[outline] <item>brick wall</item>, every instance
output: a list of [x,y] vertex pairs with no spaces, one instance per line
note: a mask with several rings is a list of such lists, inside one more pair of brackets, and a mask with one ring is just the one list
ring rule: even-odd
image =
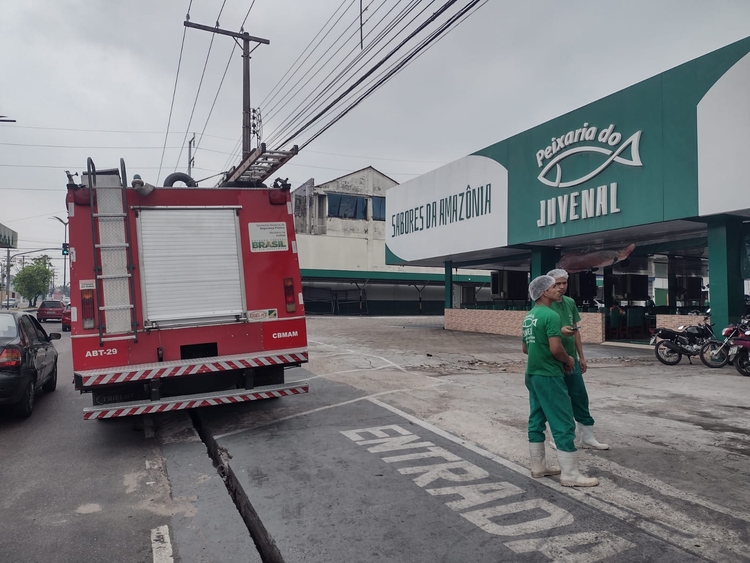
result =
[[679,326],[686,326],[702,324],[703,322],[703,317],[696,315],[671,315],[657,314],[656,319],[656,328],[669,328],[675,330],[677,330]]
[[[485,333],[521,337],[521,324],[528,311],[457,309],[445,309],[444,329],[451,330]],[[581,338],[584,343],[599,343],[604,342],[605,332],[604,315],[600,313],[581,313]]]

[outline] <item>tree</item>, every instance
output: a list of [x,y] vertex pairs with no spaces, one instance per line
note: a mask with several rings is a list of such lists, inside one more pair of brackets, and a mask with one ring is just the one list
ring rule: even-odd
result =
[[46,295],[53,275],[52,265],[50,259],[47,254],[33,259],[31,264],[22,268],[13,279],[13,283],[17,292],[29,301],[29,306],[36,306],[37,298],[41,295]]

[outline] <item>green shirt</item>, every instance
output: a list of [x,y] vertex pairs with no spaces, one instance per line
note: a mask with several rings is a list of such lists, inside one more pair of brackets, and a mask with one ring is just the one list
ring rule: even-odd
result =
[[550,350],[549,343],[549,337],[562,337],[560,316],[547,306],[538,304],[527,314],[523,322],[523,339],[528,351],[528,357],[526,375],[564,376],[563,364],[554,358]]
[[[573,326],[579,322],[581,318],[574,300],[569,297],[564,295],[561,302],[553,302],[550,308],[560,316],[561,326]],[[565,350],[573,359],[578,359],[575,343],[575,336],[568,336],[562,335],[562,342]]]

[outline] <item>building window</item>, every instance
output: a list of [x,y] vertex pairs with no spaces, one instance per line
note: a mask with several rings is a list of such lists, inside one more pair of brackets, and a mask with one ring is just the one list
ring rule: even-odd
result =
[[358,219],[365,220],[367,217],[367,198],[358,196],[327,193],[328,205],[328,217],[336,217],[344,219]]
[[385,197],[378,197],[376,196],[372,198],[372,219],[378,221],[385,221]]

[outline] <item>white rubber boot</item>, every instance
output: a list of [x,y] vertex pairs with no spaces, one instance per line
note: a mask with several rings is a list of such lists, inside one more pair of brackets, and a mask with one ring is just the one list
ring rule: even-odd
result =
[[546,434],[548,434],[550,447],[555,450],[557,450],[557,447],[553,437],[551,429],[548,424]]
[[597,486],[599,482],[597,478],[587,477],[581,474],[578,468],[579,456],[579,452],[568,452],[558,451],[558,458],[561,469],[561,474],[560,481],[561,485],[571,487],[590,487]]
[[557,466],[546,466],[545,446],[544,442],[538,443],[534,443],[530,442],[529,445],[531,461],[531,475],[535,478],[540,478],[545,476],[561,474],[561,469]]
[[587,426],[577,423],[578,428],[581,434],[581,447],[585,448],[601,450],[606,450],[610,449],[610,445],[598,442],[594,436],[593,430],[593,426]]

